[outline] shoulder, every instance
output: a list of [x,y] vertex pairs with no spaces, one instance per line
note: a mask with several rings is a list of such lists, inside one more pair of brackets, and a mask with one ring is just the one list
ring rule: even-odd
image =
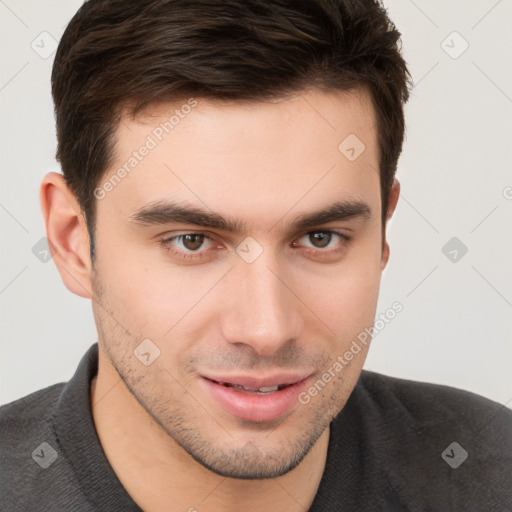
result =
[[406,504],[406,509],[453,510],[502,510],[512,506],[512,412],[504,405],[471,392],[448,386],[397,378],[363,370],[351,396],[337,421],[336,444],[343,443],[344,434],[352,429],[355,446],[352,457],[355,466],[362,465],[364,470],[359,476],[367,482],[375,482],[376,489],[370,484],[367,499],[373,494],[386,497],[390,503]]
[[63,452],[55,431],[55,418],[65,383],[58,383],[37,391],[0,407],[0,481],[0,493],[4,510],[47,510],[62,511],[72,509],[76,511],[75,502],[80,502],[80,510],[91,510],[89,504],[85,502],[72,470]]
[[493,437],[497,438],[512,451],[512,411],[504,405],[474,393],[450,386],[410,380],[392,377],[363,369],[358,384],[360,398],[378,408],[386,407],[388,414],[399,416],[419,426],[432,426],[436,424],[455,425],[460,429],[470,432],[483,434],[485,430],[492,430]]
[[34,451],[43,442],[48,441],[54,437],[54,428],[53,421],[59,397],[64,384],[59,383],[37,391],[0,407],[0,466],[5,474],[15,473],[17,468],[21,468],[32,461]]
[[37,391],[4,405],[0,406],[0,434],[2,439],[19,437],[25,439],[32,432],[37,432],[41,430],[42,426],[50,421],[58,401],[60,394],[65,383],[58,383]]

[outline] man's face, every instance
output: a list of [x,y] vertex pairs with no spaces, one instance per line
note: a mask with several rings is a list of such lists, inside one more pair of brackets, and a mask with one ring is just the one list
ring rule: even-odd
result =
[[[359,376],[366,354],[365,347],[339,372],[332,367],[362,331],[373,324],[380,280],[382,259],[381,205],[375,120],[369,97],[361,92],[327,94],[315,90],[286,100],[247,104],[204,101],[154,106],[135,122],[125,118],[119,127],[116,161],[99,185],[118,174],[97,205],[96,254],[93,282],[99,304],[93,303],[100,345],[136,400],[179,445],[206,467],[219,474],[243,478],[262,478],[282,475],[297,465],[344,405]],[[203,226],[164,214],[140,213],[168,202],[183,208],[194,208],[230,221],[239,231],[220,224]],[[348,216],[297,226],[293,222],[337,203],[358,203]],[[331,368],[331,375],[309,400],[298,400]],[[137,152],[127,174],[117,172]],[[160,124],[167,122],[176,111],[172,129],[163,130]],[[236,384],[251,388],[269,388],[258,392],[244,390]],[[274,392],[274,384],[290,385]]]

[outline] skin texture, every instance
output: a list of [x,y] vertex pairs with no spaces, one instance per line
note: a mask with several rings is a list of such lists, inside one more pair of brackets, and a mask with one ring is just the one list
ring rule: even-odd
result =
[[[278,373],[307,372],[315,382],[347,349],[360,332],[373,325],[382,270],[388,261],[389,249],[382,232],[376,123],[369,96],[362,89],[348,93],[313,90],[285,99],[252,104],[219,102],[197,98],[197,105],[98,203],[96,227],[96,262],[91,264],[85,218],[60,174],[49,173],[41,185],[41,204],[54,259],[65,285],[74,293],[92,300],[100,350],[98,375],[91,387],[91,403],[96,429],[108,460],[131,497],[146,511],[195,509],[215,511],[276,509],[287,511],[307,509],[314,499],[325,465],[330,422],[344,406],[360,374],[368,349],[364,349],[307,404],[296,403],[285,415],[271,422],[244,421],[226,412],[208,393],[199,376],[206,373],[261,376]],[[165,199],[178,201],[245,222],[247,231],[234,233],[187,224],[143,226],[129,220],[136,210],[151,202]],[[114,174],[158,126],[184,103],[152,105],[137,121],[127,118],[119,125],[116,161],[101,183]],[[290,231],[287,226],[298,214],[311,212],[344,200],[364,201],[371,209],[371,216],[323,223],[302,232]],[[352,162],[337,147],[351,133],[365,144],[365,150]],[[148,367],[133,354],[143,339],[150,339],[161,353]],[[253,263],[246,262],[235,250],[250,235],[263,251]],[[161,240],[186,233],[203,233],[209,236],[196,252],[181,239],[162,245]],[[334,229],[353,238],[349,243],[334,235],[326,247],[310,234]],[[393,214],[399,195],[399,182],[395,182],[389,201],[388,218]],[[192,260],[182,257],[186,252],[203,256]]]

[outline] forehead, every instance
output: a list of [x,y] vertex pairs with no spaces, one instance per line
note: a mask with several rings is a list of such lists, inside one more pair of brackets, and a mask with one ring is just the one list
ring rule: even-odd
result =
[[112,183],[97,211],[113,209],[127,219],[147,203],[168,200],[182,200],[228,216],[234,210],[248,222],[263,222],[262,211],[275,219],[296,206],[303,212],[341,199],[362,200],[369,203],[378,201],[379,188],[378,153],[375,115],[369,95],[361,89],[350,92],[322,92],[318,90],[305,91],[289,98],[249,103],[190,98],[177,102],[153,105],[135,119],[124,117],[117,129],[115,161],[100,183],[101,188],[107,181]]

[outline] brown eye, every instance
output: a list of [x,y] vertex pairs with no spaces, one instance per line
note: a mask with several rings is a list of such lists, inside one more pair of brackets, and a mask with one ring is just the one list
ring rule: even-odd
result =
[[202,246],[204,239],[204,234],[187,234],[182,236],[182,242],[184,247],[189,250],[194,251],[198,249]]
[[351,237],[341,232],[330,230],[317,230],[315,231],[311,231],[303,235],[297,240],[293,242],[292,246],[296,248],[302,246],[309,254],[314,253],[315,257],[331,256],[345,250],[347,246],[351,241]]
[[313,232],[308,234],[310,240],[316,248],[322,248],[327,247],[330,242],[332,238],[332,234],[329,232],[317,231],[319,232]]
[[178,257],[187,259],[204,257],[209,249],[213,246],[212,240],[208,235],[201,233],[184,233],[161,240],[160,244],[169,252]]

